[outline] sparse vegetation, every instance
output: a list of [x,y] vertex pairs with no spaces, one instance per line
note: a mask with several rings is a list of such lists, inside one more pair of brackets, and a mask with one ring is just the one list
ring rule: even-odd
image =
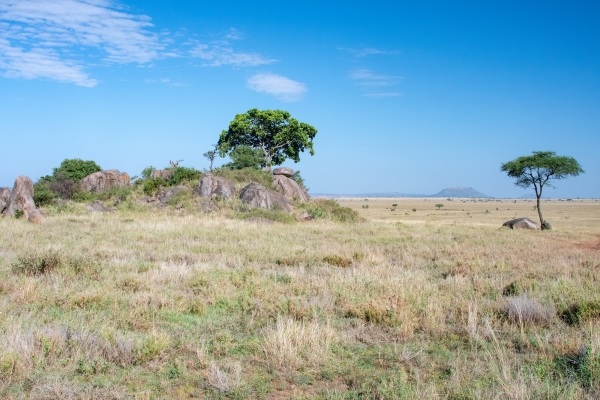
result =
[[[296,207],[296,212],[307,211],[315,220],[301,224],[281,210],[249,209],[238,200],[214,200],[220,210],[205,215],[197,210],[198,200],[187,190],[172,197],[163,211],[137,204],[133,199],[142,195],[143,185],[102,194],[107,202],[117,203],[118,212],[90,214],[78,202],[59,200],[45,207],[46,225],[34,226],[12,218],[1,219],[0,240],[3,246],[0,269],[0,398],[121,398],[140,396],[148,398],[268,398],[272,397],[337,398],[591,398],[597,393],[600,368],[600,304],[598,300],[600,252],[580,246],[596,239],[598,202],[545,203],[546,211],[555,221],[555,231],[542,235],[536,232],[499,230],[500,223],[514,213],[531,212],[531,204],[520,200],[511,211],[501,210],[485,216],[485,201],[442,213],[389,213],[390,199],[371,199],[369,211],[361,208],[366,202],[317,199]],[[226,171],[240,187],[251,179],[270,175],[259,171]],[[397,200],[399,209],[411,210],[423,200]],[[273,224],[253,224],[240,220],[253,216],[280,222]],[[573,219],[557,218],[566,206]],[[467,210],[474,219],[464,219]]]

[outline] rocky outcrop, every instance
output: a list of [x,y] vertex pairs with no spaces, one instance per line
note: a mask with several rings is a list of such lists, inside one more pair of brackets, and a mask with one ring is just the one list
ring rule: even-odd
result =
[[302,187],[292,179],[286,176],[282,175],[274,175],[273,180],[274,178],[273,184],[276,190],[280,193],[286,197],[291,200],[295,199],[302,202],[306,202],[310,200],[310,197]]
[[168,180],[172,178],[173,172],[172,170],[155,170],[153,173],[152,178],[155,179],[160,178]]
[[243,203],[252,206],[250,207],[260,208],[271,209],[271,199],[269,193],[265,187],[256,182],[252,182],[241,190],[240,194],[240,198]]
[[273,175],[282,175],[287,177],[291,177],[294,175],[294,171],[292,168],[282,167],[278,167],[280,168],[275,168],[273,171]]
[[166,203],[172,197],[184,191],[189,191],[189,188],[185,186],[176,186],[168,189],[159,193],[157,196],[158,201],[162,203]]
[[11,189],[9,188],[0,188],[0,213],[4,212],[3,211],[7,206],[11,193]]
[[131,185],[130,177],[127,173],[116,170],[108,170],[104,171],[99,171],[91,174],[82,179],[79,183],[81,190],[88,192],[95,192],[97,193],[106,191],[113,187],[123,187]]
[[42,223],[45,221],[45,217],[41,210],[37,209],[35,209],[29,212],[28,221],[35,224]]
[[108,208],[104,206],[103,202],[99,200],[95,200],[95,201],[87,205],[86,208],[89,212],[111,212],[115,210]]
[[286,197],[279,193],[274,191],[268,191],[269,196],[271,201],[271,208],[274,208],[276,206],[280,208],[285,211],[289,212],[293,211],[293,203],[288,199]]
[[194,189],[194,194],[201,197],[212,199],[218,196],[219,197],[225,199],[229,199],[234,197],[236,193],[234,183],[223,177],[215,176],[210,173],[205,173],[200,180],[199,185]]
[[513,229],[540,229],[540,226],[531,220],[527,218],[518,218],[520,219],[516,219],[508,221],[503,224],[503,227],[507,227]]
[[18,176],[15,181],[14,186],[11,192],[3,212],[3,216],[13,216],[17,210],[23,211],[25,217],[29,218],[29,213],[36,209],[36,207],[33,198],[34,191],[32,182],[30,178],[26,176]]

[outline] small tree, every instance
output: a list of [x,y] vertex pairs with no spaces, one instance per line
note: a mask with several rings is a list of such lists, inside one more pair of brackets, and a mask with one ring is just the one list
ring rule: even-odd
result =
[[210,164],[209,170],[212,172],[213,170],[213,164],[216,157],[218,156],[217,145],[213,145],[213,149],[204,153],[203,152],[203,156],[209,160]]
[[299,153],[307,150],[314,156],[313,140],[318,131],[312,126],[292,118],[289,112],[280,110],[259,110],[255,108],[244,114],[238,114],[230,124],[228,130],[221,133],[218,144],[220,156],[223,157],[239,146],[246,146],[256,149],[260,149],[264,155],[265,163],[264,169],[268,171],[274,165],[281,165],[288,157],[295,162],[300,161]]
[[574,158],[566,156],[557,156],[555,152],[549,151],[544,152],[534,152],[529,156],[523,156],[509,162],[501,164],[501,171],[506,172],[509,177],[516,179],[515,185],[526,189],[533,186],[537,200],[537,209],[540,222],[542,229],[546,226],[540,206],[540,201],[544,186],[553,187],[551,181],[564,179],[570,176],[576,176],[585,172]]
[[442,208],[443,207],[445,206],[442,204],[437,204],[434,206],[438,208],[438,210]]

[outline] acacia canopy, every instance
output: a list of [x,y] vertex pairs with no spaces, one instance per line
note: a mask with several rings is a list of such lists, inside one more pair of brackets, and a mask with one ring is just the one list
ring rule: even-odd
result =
[[541,226],[545,226],[540,207],[540,200],[544,186],[553,187],[552,181],[564,179],[570,176],[576,176],[585,172],[574,158],[567,156],[557,156],[555,152],[549,151],[538,151],[529,156],[523,156],[509,162],[501,164],[501,171],[506,172],[509,177],[517,179],[514,184],[525,189],[533,186],[537,199],[537,208]]
[[256,149],[260,149],[264,155],[265,163],[265,169],[269,170],[271,166],[281,164],[288,158],[296,162],[300,161],[300,153],[306,150],[314,156],[313,140],[318,131],[312,126],[292,118],[289,112],[280,110],[259,110],[255,108],[244,114],[237,114],[227,130],[222,131],[217,145],[221,156],[223,157],[239,146],[246,146]]

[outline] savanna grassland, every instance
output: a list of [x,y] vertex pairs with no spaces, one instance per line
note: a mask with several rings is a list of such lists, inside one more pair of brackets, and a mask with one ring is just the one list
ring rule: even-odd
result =
[[215,398],[248,399],[381,399],[412,398],[583,399],[600,397],[600,202],[543,202],[544,215],[554,228],[550,231],[512,231],[499,226],[514,216],[536,218],[532,202],[507,200],[482,202],[428,199],[341,199],[340,204],[357,210],[366,220],[347,224],[326,219],[300,223],[257,224],[229,217],[224,211],[204,215],[191,207],[179,212],[173,206],[161,211],[120,204],[117,212],[89,214],[81,204],[46,208],[47,222],[37,226],[13,217],[0,220],[0,397],[10,399],[125,399]]

